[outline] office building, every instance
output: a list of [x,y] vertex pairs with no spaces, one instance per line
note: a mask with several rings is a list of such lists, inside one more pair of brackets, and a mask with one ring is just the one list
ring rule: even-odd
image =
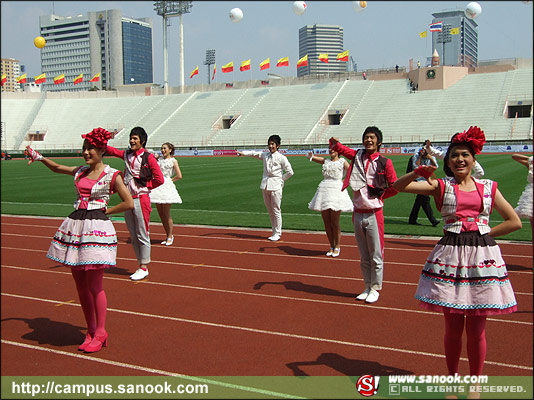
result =
[[[70,16],[46,15],[40,17],[40,31],[47,44],[41,51],[41,72],[46,74],[46,81],[43,85],[43,90],[50,91],[66,90],[70,91],[87,90],[94,86],[100,89],[113,89],[121,85],[153,82],[152,29],[152,22],[150,18],[141,18],[135,19],[124,17],[120,10],[104,10],[106,11],[89,12],[85,15]],[[65,83],[54,84],[54,77],[65,75]],[[75,85],[73,81],[83,73],[83,81]],[[100,72],[99,82],[88,82]]]
[[17,78],[21,75],[21,67],[19,61],[11,58],[7,59],[1,58],[1,73],[6,75],[6,82],[1,88],[1,92],[14,92],[20,88],[20,84],[16,82]]
[[456,10],[433,13],[432,23],[442,22],[442,32],[432,32],[432,52],[436,49],[440,57],[440,65],[473,67],[477,65],[478,59],[478,33],[477,28],[478,24],[473,20],[466,17],[463,10]]
[[[337,54],[344,52],[343,43],[343,30],[342,26],[313,24],[315,25],[307,25],[299,29],[299,59],[308,54],[308,65],[297,69],[297,76],[338,73],[347,71],[347,62],[337,60]],[[328,54],[328,64],[319,60],[319,54]]]

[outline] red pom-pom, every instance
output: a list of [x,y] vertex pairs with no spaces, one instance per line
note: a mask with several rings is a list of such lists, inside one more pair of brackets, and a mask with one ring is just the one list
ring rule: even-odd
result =
[[464,142],[469,144],[473,150],[475,154],[480,154],[481,151],[485,143],[485,137],[484,133],[481,129],[476,126],[471,126],[469,129],[461,133],[459,133],[454,137],[452,141],[456,143]]

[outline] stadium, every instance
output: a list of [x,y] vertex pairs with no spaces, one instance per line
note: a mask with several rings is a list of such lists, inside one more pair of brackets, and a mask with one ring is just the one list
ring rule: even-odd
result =
[[[72,153],[80,148],[80,136],[98,125],[116,134],[109,144],[118,147],[127,147],[129,129],[140,125],[149,133],[149,143],[156,146],[165,141],[172,141],[178,149],[229,149],[265,146],[265,136],[277,132],[284,140],[284,145],[307,149],[326,145],[329,137],[334,136],[347,143],[359,144],[361,134],[366,126],[376,125],[384,132],[384,146],[407,147],[421,143],[428,138],[434,143],[447,143],[453,134],[475,124],[483,127],[488,142],[498,144],[529,144],[532,140],[532,59],[495,60],[494,65],[473,67],[428,67],[396,73],[394,68],[369,71],[365,80],[360,73],[351,72],[328,77],[324,76],[237,82],[231,86],[223,83],[185,86],[185,93],[172,94],[179,89],[172,87],[168,96],[162,95],[162,89],[153,85],[126,85],[114,91],[19,93],[2,93],[2,147],[17,157],[29,143],[44,152]],[[411,85],[417,85],[417,91],[411,90]]]
[[[433,65],[381,68],[291,77],[270,74],[264,79],[166,87],[155,83],[127,84],[104,90],[1,92],[1,148],[10,158],[2,160],[2,398],[20,397],[32,382],[33,398],[47,398],[75,384],[87,398],[100,398],[104,392],[114,398],[133,397],[162,398],[160,390],[172,384],[174,397],[185,387],[213,398],[348,398],[466,398],[490,398],[507,394],[519,398],[532,398],[533,315],[532,240],[528,218],[522,218],[522,228],[498,237],[497,246],[466,245],[474,252],[498,248],[505,263],[496,262],[491,252],[481,263],[447,265],[429,256],[448,233],[443,231],[447,218],[430,225],[421,211],[418,226],[407,222],[416,194],[403,192],[384,200],[381,238],[384,278],[379,303],[359,297],[367,282],[363,270],[366,249],[355,238],[355,211],[340,213],[341,255],[327,257],[328,244],[321,213],[308,208],[322,178],[322,167],[305,156],[310,152],[328,158],[331,136],[352,149],[362,149],[362,132],[374,125],[384,134],[381,151],[400,178],[405,174],[407,161],[428,138],[438,150],[448,146],[453,135],[476,125],[484,131],[486,141],[482,153],[476,156],[488,179],[496,182],[501,194],[479,192],[484,213],[490,207],[491,228],[510,221],[510,210],[502,211],[503,197],[515,208],[527,181],[527,167],[511,159],[513,153],[533,154],[533,67],[531,57],[480,61],[475,67]],[[106,287],[106,333],[94,353],[81,348],[91,336],[78,283],[71,282],[76,269],[47,255],[60,224],[82,196],[73,180],[75,167],[96,161],[82,158],[82,136],[99,126],[113,134],[108,144],[120,150],[129,149],[131,128],[143,127],[148,135],[147,149],[157,152],[164,143],[172,142],[183,178],[174,183],[184,203],[172,204],[173,240],[167,245],[166,229],[154,203],[150,215],[150,276],[132,280],[140,262],[125,211],[103,219],[116,229],[116,264],[99,274]],[[449,369],[450,346],[444,346],[445,312],[420,307],[415,297],[422,267],[430,263],[458,270],[495,271],[502,275],[475,280],[461,275],[457,289],[513,286],[510,314],[484,314],[485,309],[503,311],[488,300],[468,317],[484,318],[482,357],[473,357],[473,326],[470,322],[468,344],[460,342],[455,376]],[[260,189],[262,165],[256,158],[235,156],[245,150],[267,151],[269,135],[282,137],[280,152],[287,157],[296,173],[283,185],[283,237],[271,241],[271,223]],[[43,162],[28,162],[27,145],[65,167],[59,172]],[[98,161],[125,171],[125,159],[104,155]],[[90,210],[103,213],[122,201],[113,193],[106,209]],[[420,384],[401,379],[425,377],[437,380]],[[447,378],[476,378],[453,386]],[[434,177],[444,178],[442,159]],[[100,239],[110,232],[92,230]],[[374,214],[375,210],[363,209],[362,215]],[[474,363],[485,370],[472,372]],[[95,387],[102,392],[84,393]]]

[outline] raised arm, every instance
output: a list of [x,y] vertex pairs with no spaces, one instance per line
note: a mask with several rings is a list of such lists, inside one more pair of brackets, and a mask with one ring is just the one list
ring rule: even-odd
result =
[[105,154],[113,156],[119,158],[124,158],[124,150],[119,150],[113,147],[108,145],[107,147],[106,145],[106,150]]
[[251,151],[250,150],[248,151],[244,150],[246,151],[238,151],[236,152],[237,156],[244,156],[253,157],[261,160],[262,158],[262,154],[261,152]]
[[337,138],[333,137],[332,136],[329,140],[330,149],[331,148],[333,149],[341,155],[351,159],[351,160],[355,158],[357,151],[341,144]]
[[[394,188],[401,192],[406,192],[416,194],[431,195],[439,199],[440,195],[440,190],[438,181],[430,177],[436,169],[436,167],[422,165],[415,170],[399,177],[393,185]],[[414,181],[421,176],[425,177],[428,181]]]
[[29,146],[26,147],[30,157],[28,164],[29,165],[35,161],[40,161],[53,172],[56,173],[71,175],[74,175],[79,166],[68,166],[56,163],[56,162],[43,156],[38,152],[34,150]]
[[512,155],[512,159],[518,162],[528,168],[528,164],[529,156],[528,156],[521,154],[517,154],[517,153]]
[[311,162],[315,162],[319,164],[324,164],[324,159],[323,157],[319,157],[314,155],[313,152],[310,151],[307,155],[307,157],[310,161]]

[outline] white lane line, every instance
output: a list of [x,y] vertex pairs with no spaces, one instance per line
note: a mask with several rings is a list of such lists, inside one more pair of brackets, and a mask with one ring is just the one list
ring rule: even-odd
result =
[[99,363],[151,373],[155,375],[178,377],[188,380],[205,384],[220,386],[243,391],[257,393],[274,397],[275,398],[287,398],[304,399],[306,398],[288,394],[239,385],[203,378],[188,375],[184,374],[146,367],[138,365],[121,362],[88,356],[83,354],[71,353],[64,351],[23,343],[2,339],[1,343],[33,350],[41,351],[58,355],[76,358]]
[[[356,303],[356,302],[351,303],[325,300],[303,298],[299,297],[284,296],[259,293],[237,291],[222,289],[210,288],[177,284],[148,280],[141,282],[144,284],[178,288],[192,290],[196,290],[237,295],[253,296],[284,300],[335,305],[354,307],[361,307],[367,309],[371,308],[373,309],[387,311],[394,311],[428,315],[441,316],[441,313],[420,310],[416,309],[415,310],[409,309],[382,306],[380,307],[369,304]],[[1,265],[3,267],[34,272],[40,272],[67,275],[71,275],[70,273],[61,271],[51,271],[21,267]],[[511,323],[521,325],[533,325],[533,322],[503,319],[487,318],[488,321],[507,323]],[[111,277],[105,275],[104,279],[125,282],[131,284],[129,280],[122,278]]]
[[[296,334],[284,332],[275,331],[231,325],[175,317],[132,311],[108,308],[108,311],[137,316],[200,325],[218,328],[230,329],[235,330],[282,337],[313,341],[317,342],[335,344],[384,351],[437,358],[446,358],[441,354],[405,349],[361,343]],[[5,296],[56,304],[60,301],[55,300],[4,293],[1,294]],[[530,370],[534,367],[490,361],[486,360],[484,363],[503,367]],[[462,361],[468,361],[468,358],[461,358]],[[70,305],[79,307],[79,304],[68,304]]]

